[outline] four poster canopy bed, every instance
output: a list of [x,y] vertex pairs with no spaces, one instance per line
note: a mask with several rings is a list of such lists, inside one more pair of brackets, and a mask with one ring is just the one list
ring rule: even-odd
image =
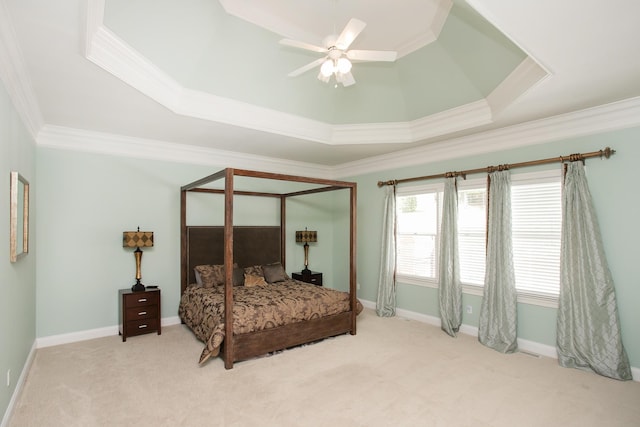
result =
[[[356,296],[356,183],[228,168],[181,187],[181,299],[179,309],[180,319],[206,344],[200,358],[200,364],[220,353],[226,369],[233,369],[233,363],[287,348],[347,333],[356,335],[356,316],[363,309]],[[344,292],[289,279],[285,271],[286,202],[289,198],[336,190],[347,190],[350,194],[349,225],[349,292]],[[280,202],[280,226],[233,226],[234,195],[277,198]],[[187,226],[187,196],[189,192],[208,193],[224,197],[224,226]],[[285,193],[238,190],[234,188],[235,177],[242,177],[305,184],[305,189]],[[207,184],[224,180],[224,189],[207,188]]]

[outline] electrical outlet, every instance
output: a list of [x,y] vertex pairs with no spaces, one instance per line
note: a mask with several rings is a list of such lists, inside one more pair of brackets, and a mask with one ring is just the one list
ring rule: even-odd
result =
[[361,286],[359,282],[357,282],[357,290],[360,290]]
[[8,369],[6,375],[6,379],[7,387],[9,387],[11,383],[11,373],[10,369]]
[[468,314],[472,314],[473,310],[472,306],[471,305],[467,305],[466,308],[466,313]]

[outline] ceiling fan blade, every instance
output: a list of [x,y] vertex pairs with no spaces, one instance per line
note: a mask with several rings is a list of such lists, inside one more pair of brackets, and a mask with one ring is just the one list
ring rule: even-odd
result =
[[365,27],[366,23],[357,19],[352,18],[348,23],[336,41],[335,44],[336,47],[342,50],[346,50]]
[[388,62],[392,62],[396,60],[397,56],[397,52],[393,51],[387,51],[365,50],[351,50],[346,52],[346,55],[349,59],[359,61],[371,61]]
[[336,79],[340,84],[341,82],[344,87],[352,86],[351,85],[355,84],[355,80],[351,72],[347,72],[349,73],[339,73],[336,75]]
[[299,41],[290,39],[282,39],[278,42],[283,45],[303,49],[308,50],[316,52],[324,53],[328,52],[326,48]]
[[322,64],[326,59],[326,57],[324,57],[316,60],[308,64],[293,71],[288,74],[289,77],[295,77],[313,68]]

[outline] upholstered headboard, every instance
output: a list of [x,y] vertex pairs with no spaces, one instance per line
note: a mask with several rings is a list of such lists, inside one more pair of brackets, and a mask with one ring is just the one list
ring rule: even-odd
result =
[[[276,262],[282,262],[281,226],[235,226],[233,233],[233,260],[238,266],[243,267],[268,264]],[[224,226],[187,226],[187,266],[189,278],[188,283],[195,283],[194,266],[208,264],[224,264]]]

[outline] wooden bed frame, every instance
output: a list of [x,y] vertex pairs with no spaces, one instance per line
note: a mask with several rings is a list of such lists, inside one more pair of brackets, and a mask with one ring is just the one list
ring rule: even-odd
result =
[[[190,283],[194,283],[193,266],[203,264],[220,263],[225,265],[225,339],[221,353],[226,369],[231,369],[235,361],[244,360],[278,350],[345,333],[356,334],[357,299],[356,290],[356,206],[357,190],[356,183],[228,168],[181,187],[181,295]],[[324,318],[305,321],[247,334],[233,335],[233,296],[232,275],[234,262],[241,266],[262,265],[276,261],[273,257],[278,243],[280,250],[280,262],[286,267],[285,259],[286,201],[289,197],[298,197],[310,194],[346,189],[350,191],[350,217],[349,250],[350,265],[349,280],[350,311]],[[234,195],[280,198],[280,227],[233,227],[233,209]],[[186,224],[188,191],[224,195],[224,227],[191,227]],[[287,193],[277,193],[238,191],[234,189],[234,180],[236,176],[311,184],[314,188]],[[234,255],[241,258],[251,251],[240,249],[256,241],[255,233],[268,233],[260,236],[270,235],[270,241],[279,240],[272,248],[259,252],[258,258],[234,260]],[[213,233],[219,241],[221,233],[224,244],[221,253],[213,256],[208,248],[205,256],[199,248],[209,247],[203,234]],[[224,179],[224,190],[202,187],[219,179]],[[210,231],[194,231],[197,229],[207,229]]]

